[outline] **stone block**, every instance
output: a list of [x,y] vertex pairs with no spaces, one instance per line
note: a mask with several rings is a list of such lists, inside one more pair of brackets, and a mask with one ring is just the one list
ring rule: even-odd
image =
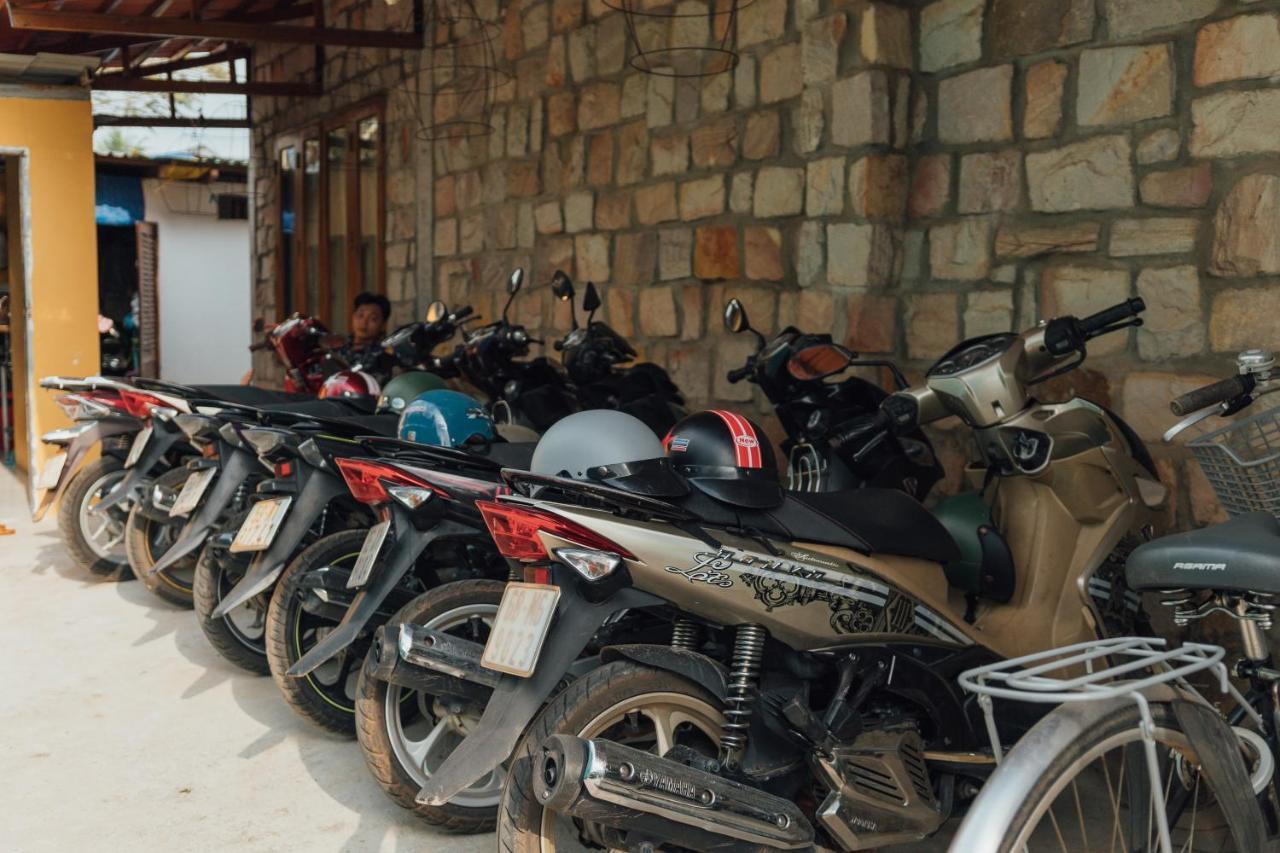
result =
[[681,183],[679,190],[679,203],[681,219],[689,221],[717,216],[725,210],[725,178],[722,174],[706,177]]
[[1209,267],[1210,275],[1229,277],[1245,277],[1280,273],[1280,176],[1260,173],[1242,177],[1222,201],[1215,216],[1213,249]]
[[1140,197],[1144,203],[1159,207],[1200,207],[1206,205],[1212,190],[1212,171],[1209,163],[1201,163],[1191,166],[1148,174],[1140,181]]
[[574,132],[577,128],[577,105],[574,91],[561,91],[553,94],[547,99],[547,110],[548,130],[552,137],[559,137]]
[[564,200],[564,222],[565,230],[569,233],[576,233],[591,230],[594,223],[594,195],[588,191],[570,193]]
[[645,177],[649,160],[649,142],[648,131],[643,121],[634,121],[617,129],[617,151],[616,182],[624,186],[638,182]]
[[929,255],[931,276],[936,279],[973,281],[985,278],[990,270],[991,262],[991,222],[985,217],[966,217],[959,220],[929,229]]
[[659,236],[652,230],[635,233],[620,234],[615,238],[614,273],[614,283],[625,286],[634,285],[649,286],[655,281],[658,254]]
[[1280,289],[1271,286],[1228,290],[1217,293],[1213,300],[1209,325],[1211,348],[1216,352],[1236,353],[1241,350],[1260,347],[1273,349],[1276,339],[1276,318],[1280,316]]
[[1198,87],[1231,80],[1272,77],[1280,74],[1280,16],[1273,14],[1244,15],[1207,24],[1197,32],[1194,66],[1194,82]]
[[617,123],[620,117],[620,109],[621,89],[616,83],[606,82],[591,83],[582,88],[578,106],[578,127],[584,130],[590,130],[608,126]]
[[857,159],[849,169],[849,192],[852,214],[869,218],[882,218],[901,221],[905,213],[908,189],[907,183],[908,161],[905,156],[893,154],[887,155],[873,154]]
[[731,211],[736,214],[750,214],[753,209],[754,181],[754,174],[750,172],[740,172],[733,175],[731,182],[729,204]]
[[[680,285],[681,340],[701,341],[705,333],[704,326],[705,312],[705,287],[700,283]],[[677,382],[678,387],[685,387]],[[702,363],[706,364],[705,357]]]
[[822,223],[804,220],[796,230],[794,260],[797,283],[802,287],[811,287],[819,284],[824,280],[825,262],[825,229]]
[[653,176],[678,175],[687,172],[689,164],[689,141],[686,134],[677,131],[668,133],[654,134],[651,138],[651,156],[652,172]]
[[1169,403],[1180,395],[1218,380],[1223,377],[1198,374],[1133,371],[1124,376],[1120,410],[1120,414],[1142,439],[1154,444],[1158,443],[1163,433],[1177,421],[1170,412]]
[[870,293],[850,293],[846,300],[847,330],[844,342],[847,347],[858,353],[893,353],[897,347],[897,325],[899,309],[896,298],[890,295]]
[[963,333],[966,338],[1012,331],[1014,303],[1012,289],[973,291],[967,294],[965,308],[963,314]]
[[609,192],[603,191],[597,194],[595,209],[595,225],[598,230],[610,231],[623,229],[629,227],[631,223],[631,216],[632,194],[628,189]]
[[1176,159],[1181,149],[1181,138],[1177,130],[1170,128],[1163,128],[1152,132],[1141,139],[1136,148],[1135,157],[1139,164],[1147,165]]
[[1280,90],[1233,91],[1222,92],[1193,100],[1191,106],[1193,127],[1189,147],[1192,157],[1232,157],[1250,154],[1280,151]]
[[837,14],[809,22],[803,30],[801,45],[801,58],[803,82],[807,85],[827,83],[835,79],[838,72],[840,51],[847,27],[847,20],[844,14]]
[[868,70],[837,81],[832,86],[831,142],[836,145],[852,147],[869,144],[886,144],[890,143],[891,123],[888,80],[884,72],[877,70]]
[[833,285],[862,288],[887,285],[892,276],[894,264],[894,245],[891,231],[887,226],[872,224],[844,223],[832,223],[827,226],[827,279]]
[[605,293],[605,309],[608,322],[614,330],[624,337],[633,337],[635,333],[635,294],[630,288],[609,287]]
[[867,63],[885,65],[907,70],[913,68],[912,53],[911,21],[909,10],[886,2],[872,2],[863,7],[860,22],[860,46],[863,60]]
[[439,217],[445,217],[453,215],[457,209],[455,190],[455,178],[451,174],[435,178],[434,189],[434,216]]
[[1124,124],[1167,115],[1172,111],[1174,88],[1171,44],[1155,44],[1151,45],[1102,48],[1082,51],[1077,84],[1077,122],[1083,126]]
[[756,105],[757,101],[757,66],[754,57],[748,54],[740,56],[738,64],[734,71],[734,83],[733,88],[735,105],[740,109],[747,109]]
[[798,96],[803,92],[803,77],[801,65],[801,49],[798,43],[779,45],[765,55],[761,62],[760,101],[764,104],[774,103]]
[[700,92],[701,102],[701,111],[703,115],[710,115],[727,111],[729,107],[730,97],[732,90],[732,77],[727,73],[721,73],[712,76],[704,81]]
[[780,231],[774,228],[757,226],[750,226],[745,229],[743,237],[745,260],[745,274],[748,279],[768,281],[781,281],[784,277],[784,269],[782,259],[782,236]]
[[434,228],[433,254],[438,257],[443,256],[451,256],[457,253],[458,245],[458,222],[455,218],[437,219]]
[[730,384],[726,377],[729,371],[741,367],[755,351],[755,342],[748,336],[734,336],[726,339],[716,347],[714,365],[712,375],[712,392],[714,399],[735,402],[745,402],[751,400],[754,393],[752,384],[744,381]]
[[1123,257],[1143,255],[1178,254],[1193,252],[1200,220],[1185,218],[1151,218],[1147,219],[1122,219],[1112,223],[1110,243],[1110,254],[1115,257]]
[[458,251],[462,255],[474,254],[483,250],[486,225],[486,218],[483,211],[472,211],[461,218]]
[[659,277],[663,280],[686,278],[692,274],[691,262],[693,241],[693,231],[688,228],[662,229],[659,233],[658,263],[659,269]]
[[842,156],[810,160],[806,167],[806,191],[805,214],[811,217],[841,214],[844,208],[845,160]]
[[1198,268],[1188,265],[1166,268],[1151,268],[1140,271],[1137,277],[1137,293],[1146,302],[1146,310],[1143,314],[1144,325],[1137,330],[1137,342],[1141,359],[1156,361],[1196,355],[1203,351],[1205,343],[1205,325],[1201,307],[1201,292]]
[[959,295],[951,293],[914,294],[907,298],[907,313],[906,340],[908,356],[913,359],[936,359],[961,338],[959,315]]
[[935,72],[977,61],[982,57],[982,38],[985,0],[938,0],[922,8],[920,15],[920,69],[926,72]]
[[596,64],[598,73],[603,76],[613,75],[622,70],[625,64],[628,41],[626,23],[622,15],[613,14],[600,20],[597,26],[596,51],[597,49]]
[[947,208],[950,200],[951,170],[952,159],[950,154],[938,154],[921,157],[912,176],[908,207],[908,215],[914,219],[935,216],[944,212]]
[[738,244],[738,230],[732,226],[704,226],[696,229],[695,236],[693,272],[695,277],[705,280],[737,279],[741,274],[741,265]]
[[742,48],[775,40],[781,37],[786,30],[787,4],[786,0],[755,0],[737,13],[737,47]]
[[1019,151],[1009,150],[998,152],[969,154],[961,157],[958,203],[959,213],[977,213],[1017,209],[1021,197],[1022,185],[1022,157]]
[[646,120],[650,128],[664,127],[673,121],[675,96],[675,79],[668,76],[648,74],[648,81]]
[[988,68],[982,68],[942,80],[939,85],[938,110],[938,133],[941,142],[955,144],[989,141],[1006,141],[1012,138],[1011,98],[1013,65],[1002,65]]
[[1213,12],[1220,5],[1220,0],[1160,0],[1156,2],[1149,0],[1106,0],[1105,6],[1109,33],[1114,38],[1126,38],[1149,31],[1173,27],[1205,16]]
[[731,165],[736,161],[739,141],[737,123],[733,118],[727,117],[702,124],[691,133],[691,145],[693,164],[699,168],[723,168]]
[[743,157],[750,160],[761,160],[777,156],[780,150],[780,118],[775,110],[751,113],[747,118],[743,142]]
[[800,100],[791,110],[791,148],[797,154],[803,156],[811,154],[821,145],[824,126],[825,100],[822,89],[815,87],[808,87],[804,91]]
[[674,182],[667,181],[660,183],[637,188],[634,193],[636,218],[641,225],[650,225],[678,219],[678,213],[675,186]]
[[591,137],[588,146],[588,160],[587,175],[588,183],[594,186],[605,186],[613,183],[614,148],[612,131],[607,131]]
[[753,211],[757,218],[795,215],[802,212],[804,204],[804,187],[805,175],[804,170],[797,168],[766,166],[760,170],[756,178]]
[[[1063,265],[1049,267],[1043,271],[1040,281],[1040,315],[1043,320],[1067,314],[1082,317],[1112,306],[1130,297],[1130,276],[1128,270]],[[1093,339],[1089,345],[1090,354],[1100,356],[1122,352],[1127,346],[1127,334],[1119,332]]]
[[604,282],[610,280],[609,236],[600,234],[579,234],[574,239],[574,245],[577,276],[586,281]]
[[543,2],[526,9],[522,22],[523,46],[525,51],[535,50],[545,44],[548,39],[550,23],[549,7]]
[[997,232],[995,243],[996,256],[1004,258],[1032,258],[1061,253],[1092,252],[1098,248],[1099,227],[1098,223],[1084,222],[1059,225],[1040,225],[1032,223],[1011,222],[1002,224]]
[[1126,135],[1096,137],[1050,150],[1029,153],[1026,157],[1026,166],[1032,209],[1044,212],[1060,212],[1130,207],[1133,203],[1134,183],[1130,161],[1130,143]]
[[1056,135],[1061,127],[1063,94],[1068,67],[1065,63],[1049,60],[1030,66],[1026,72],[1026,99],[1023,120],[1023,135],[1030,139],[1046,138]]
[[1089,40],[1094,30],[1095,12],[1093,0],[992,0],[987,31],[991,34],[990,49],[995,58],[1002,59],[1035,54],[1048,50]]
[[561,233],[564,227],[562,217],[560,203],[554,200],[540,203],[536,206],[534,214],[536,231],[540,234],[554,234]]
[[560,33],[574,29],[582,24],[583,18],[583,0],[553,0],[552,11],[552,27],[555,32]]
[[639,72],[633,72],[624,77],[620,107],[621,118],[632,118],[645,115],[647,107],[648,79],[650,75]]
[[641,288],[639,295],[639,313],[641,334],[652,337],[674,337],[680,332],[673,289],[667,285]]

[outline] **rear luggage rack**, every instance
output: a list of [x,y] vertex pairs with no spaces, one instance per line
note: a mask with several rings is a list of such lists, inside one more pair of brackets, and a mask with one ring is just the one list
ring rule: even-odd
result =
[[540,500],[549,499],[549,494],[567,497],[573,503],[603,508],[609,511],[625,515],[633,514],[675,522],[697,522],[701,520],[699,516],[665,501],[590,482],[544,475],[508,468],[502,470],[502,477],[515,493],[527,497],[535,497]]

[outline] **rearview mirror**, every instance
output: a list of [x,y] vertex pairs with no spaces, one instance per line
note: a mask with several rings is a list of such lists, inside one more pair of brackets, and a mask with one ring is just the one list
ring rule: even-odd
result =
[[447,314],[447,308],[444,302],[439,300],[435,300],[428,305],[426,313],[426,321],[429,323],[436,323],[443,319]]
[[507,287],[508,293],[513,295],[520,290],[523,280],[524,274],[522,268],[517,267],[511,274]]
[[593,282],[588,282],[583,303],[583,309],[590,314],[600,308],[602,303],[598,292]]
[[793,354],[787,362],[787,369],[791,376],[800,381],[811,381],[820,380],[836,374],[847,368],[854,359],[854,355],[843,347],[828,342],[807,347]]
[[569,276],[561,270],[557,270],[554,275],[551,281],[551,288],[553,293],[559,301],[572,302],[575,295],[573,283]]
[[723,316],[724,325],[727,330],[736,334],[750,329],[749,321],[744,308],[738,298],[732,298],[726,305]]

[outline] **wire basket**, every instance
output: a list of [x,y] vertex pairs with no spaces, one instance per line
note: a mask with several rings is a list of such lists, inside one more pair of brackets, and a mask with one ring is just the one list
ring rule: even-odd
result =
[[1233,423],[1190,441],[1188,445],[1227,513],[1234,515],[1262,510],[1280,516],[1280,407]]

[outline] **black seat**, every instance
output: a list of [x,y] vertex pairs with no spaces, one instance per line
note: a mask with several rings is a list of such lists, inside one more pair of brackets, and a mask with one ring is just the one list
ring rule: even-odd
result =
[[260,406],[280,403],[299,402],[314,398],[307,395],[251,386],[225,385],[200,385],[192,386],[195,390],[211,398],[248,406]]
[[511,468],[526,471],[530,468],[533,454],[538,442],[494,442],[481,454],[505,468]]
[[795,541],[806,541],[845,547],[862,553],[906,556],[944,563],[959,557],[959,549],[945,528],[926,508],[913,498],[897,490],[864,488],[855,490],[819,493],[788,492],[779,506],[757,510],[732,506],[715,500],[696,490],[675,503],[697,515],[710,526],[754,530],[762,534]]
[[1126,579],[1129,586],[1137,590],[1185,588],[1194,589],[1218,589],[1280,593],[1280,520],[1266,512],[1256,512],[1238,516],[1218,525],[1183,533],[1172,534],[1145,544],[1134,550],[1126,563]]

